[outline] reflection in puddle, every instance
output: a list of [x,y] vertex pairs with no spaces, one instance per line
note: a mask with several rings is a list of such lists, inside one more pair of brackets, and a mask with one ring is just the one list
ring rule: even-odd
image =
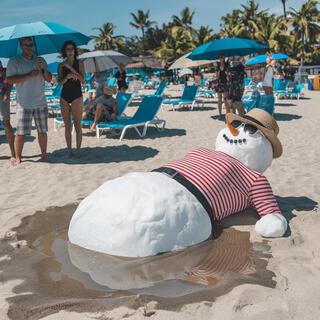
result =
[[[19,240],[25,240],[29,246],[18,250],[3,242],[0,245],[9,252],[10,260],[3,262],[3,281],[23,279],[23,283],[14,289],[18,295],[8,298],[11,318],[28,320],[28,314],[49,314],[61,309],[84,310],[94,310],[99,305],[101,309],[131,302],[133,306],[138,306],[135,297],[138,293],[146,299],[155,299],[167,309],[204,300],[212,301],[242,283],[253,283],[271,287],[275,286],[272,272],[267,270],[267,260],[271,255],[266,253],[270,247],[264,243],[250,243],[248,232],[242,232],[230,228],[224,230],[219,238],[178,252],[137,259],[117,257],[95,252],[70,244],[67,238],[67,229],[76,205],[68,205],[63,207],[51,208],[23,219],[20,226],[15,229]],[[18,268],[13,269],[9,267],[15,264]]]
[[84,249],[68,242],[67,237],[68,224],[44,233],[32,243],[33,247],[46,255],[51,261],[45,264],[51,280],[57,282],[67,277],[80,282],[86,288],[101,291],[108,295],[120,291],[135,293],[151,294],[156,296],[171,297],[180,296],[203,290],[216,284],[222,277],[231,273],[238,273],[239,277],[257,272],[254,261],[255,252],[249,240],[249,233],[227,228],[218,239],[197,245],[178,252],[164,254],[152,257],[138,258],[129,258],[113,256]]

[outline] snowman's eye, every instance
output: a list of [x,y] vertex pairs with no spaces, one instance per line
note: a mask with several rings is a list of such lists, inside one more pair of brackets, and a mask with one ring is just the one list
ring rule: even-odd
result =
[[245,124],[244,128],[244,132],[248,133],[252,135],[256,133],[258,129],[256,129],[258,128],[250,124]]
[[237,129],[238,128],[242,125],[242,122],[238,120],[235,120],[231,122],[231,125],[235,128]]

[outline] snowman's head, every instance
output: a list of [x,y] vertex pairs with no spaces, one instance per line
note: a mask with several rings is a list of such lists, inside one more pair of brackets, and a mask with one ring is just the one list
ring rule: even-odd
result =
[[237,159],[249,168],[262,173],[271,165],[272,159],[280,156],[282,152],[282,147],[280,142],[277,137],[279,130],[275,120],[266,112],[260,109],[254,109],[247,114],[242,116],[240,116],[233,114],[228,114],[226,117],[227,127],[221,130],[218,134],[216,142],[216,150],[226,153]]

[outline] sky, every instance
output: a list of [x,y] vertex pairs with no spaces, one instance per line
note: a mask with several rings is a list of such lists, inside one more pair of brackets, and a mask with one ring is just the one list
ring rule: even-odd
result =
[[[130,12],[136,13],[138,9],[150,10],[150,19],[155,21],[159,24],[169,21],[173,15],[179,15],[182,9],[187,6],[196,11],[194,18],[194,26],[208,25],[216,32],[219,30],[220,18],[234,9],[239,8],[241,3],[245,3],[247,0],[117,0],[41,0],[0,0],[0,28],[20,23],[38,21],[53,21],[61,23],[79,31],[89,36],[98,33],[92,28],[101,27],[104,22],[113,22],[116,26],[115,35],[123,35],[127,36],[136,35],[140,35],[139,31],[129,25],[129,23],[132,19]],[[282,14],[282,5],[280,0],[259,0],[260,5],[263,10],[269,8],[271,13]],[[299,8],[306,0],[288,0],[287,7]]]

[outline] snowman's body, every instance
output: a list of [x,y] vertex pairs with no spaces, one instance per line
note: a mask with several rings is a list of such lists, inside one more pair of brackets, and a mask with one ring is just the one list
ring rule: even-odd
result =
[[253,205],[261,217],[256,226],[256,231],[265,236],[282,236],[287,226],[274,197],[269,183],[262,173],[272,163],[272,148],[268,140],[259,131],[251,136],[239,128],[237,138],[233,137],[227,129],[221,130],[217,138],[216,146],[218,150],[212,150],[201,148],[191,152],[184,158],[164,166],[175,170],[194,185],[205,198],[211,209],[206,211],[203,206],[191,192],[173,178],[163,173],[156,172],[142,173],[132,173],[107,182],[81,202],[71,221],[69,229],[69,238],[71,242],[85,248],[114,255],[135,257],[154,255],[163,252],[178,250],[201,242],[209,238],[212,230],[209,214],[217,221]]

